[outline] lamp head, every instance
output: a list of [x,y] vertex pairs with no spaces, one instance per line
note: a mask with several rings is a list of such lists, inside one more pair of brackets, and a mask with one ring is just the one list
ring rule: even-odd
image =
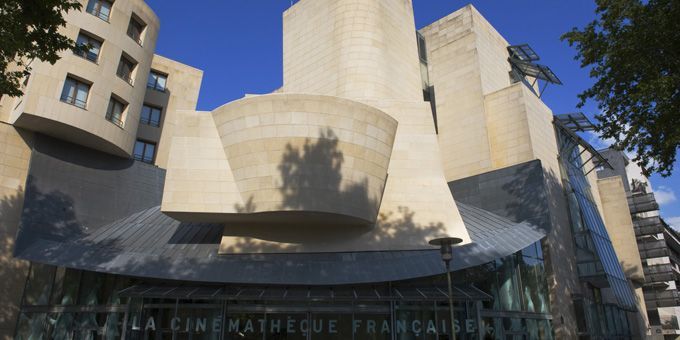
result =
[[442,258],[443,261],[447,262],[451,261],[453,257],[452,253],[452,249],[453,245],[461,243],[463,239],[452,237],[446,237],[434,239],[429,241],[429,244],[435,246],[439,246]]

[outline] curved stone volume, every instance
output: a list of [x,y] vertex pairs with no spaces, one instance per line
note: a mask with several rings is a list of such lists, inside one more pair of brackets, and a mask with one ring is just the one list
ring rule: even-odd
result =
[[460,237],[467,243],[470,239],[445,179],[431,105],[424,101],[412,8],[410,0],[301,0],[284,13],[284,85],[274,94],[247,97],[227,104],[210,113],[189,111],[178,113],[168,163],[168,170],[161,209],[166,214],[184,222],[216,222],[225,224],[219,254],[409,250],[429,249],[428,239],[444,236]]
[[387,175],[387,170],[398,123],[385,113],[375,108],[345,99],[314,95],[281,94],[250,97],[223,106],[212,112],[229,164],[243,201],[248,202],[251,212],[291,211],[322,212],[349,216],[363,220],[368,224],[375,223]]
[[[208,220],[220,222],[254,222],[307,224],[313,222],[371,225],[376,222],[385,183],[398,122],[387,114],[371,106],[341,98],[316,95],[288,94],[274,94],[250,97],[227,104],[212,112],[212,121],[205,112],[200,118],[207,126],[194,132],[205,132],[192,138],[206,141],[188,140],[199,144],[211,143],[213,148],[218,142],[223,148],[223,156],[215,149],[212,156],[225,158],[220,162],[208,165],[206,171],[221,172],[224,178],[206,176],[181,170],[176,158],[185,159],[191,152],[191,148],[181,155],[175,152],[170,161],[169,178],[187,184],[182,188],[169,183],[164,200],[164,213],[186,220]],[[220,204],[197,206],[196,201],[206,201],[206,195],[201,188],[218,188],[217,196],[221,196]],[[199,161],[183,162],[185,168],[196,167]],[[276,212],[298,212],[283,216]],[[191,126],[192,122],[184,122],[181,126]],[[323,213],[337,215],[331,219]],[[211,137],[206,136],[214,126]]]

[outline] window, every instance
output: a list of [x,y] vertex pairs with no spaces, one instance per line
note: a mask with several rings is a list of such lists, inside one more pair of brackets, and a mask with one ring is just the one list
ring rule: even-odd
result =
[[76,43],[79,46],[83,49],[74,51],[75,54],[87,59],[93,62],[97,62],[100,53],[102,42],[88,35],[81,32],[78,36]]
[[141,140],[137,140],[134,149],[133,155],[135,160],[136,160],[148,163],[153,163],[156,145],[157,144]]
[[86,9],[87,12],[103,20],[108,22],[111,12],[112,2],[107,0],[90,0]]
[[162,74],[158,72],[152,70],[149,75],[148,81],[147,83],[147,87],[158,91],[165,92],[166,88],[167,79],[167,75]]
[[89,95],[90,85],[82,81],[76,79],[72,77],[68,76],[66,79],[63,90],[61,96],[61,101],[84,109],[86,108],[88,96]]
[[133,84],[132,77],[133,72],[136,66],[136,62],[133,61],[124,55],[122,55],[118,66],[117,75],[122,79],[129,83],[131,85]]
[[140,119],[140,123],[156,127],[160,127],[161,108],[151,106],[144,104],[142,110]]
[[127,32],[127,35],[135,41],[140,45],[142,45],[142,34],[146,25],[139,19],[133,14],[130,20]]
[[123,127],[123,122],[122,117],[127,105],[120,100],[112,96],[109,103],[106,114],[106,119],[120,127]]

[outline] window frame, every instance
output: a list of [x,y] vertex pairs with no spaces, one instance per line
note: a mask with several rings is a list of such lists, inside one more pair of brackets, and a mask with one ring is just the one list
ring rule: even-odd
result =
[[[155,160],[157,148],[157,143],[142,139],[136,139],[133,149],[132,155],[135,160],[149,164],[154,164]],[[136,151],[138,143],[142,143],[143,145],[141,157],[136,154]],[[146,158],[146,151],[149,146],[153,146],[152,154],[150,159]]]
[[[162,107],[144,103],[142,107],[142,110],[140,114],[140,124],[147,125],[153,127],[160,127],[163,113],[163,109]],[[146,120],[143,116],[145,108],[149,108],[150,111],[149,116]],[[157,121],[153,121],[153,114],[154,110],[158,110],[158,117]]]
[[[129,85],[134,86],[133,77],[134,79],[134,73],[136,69],[138,64],[135,60],[130,57],[125,53],[122,53],[119,62],[116,72],[117,76],[128,83]],[[123,74],[123,68],[124,62],[129,64],[129,74]]]
[[[124,123],[124,119],[126,109],[127,111],[128,104],[123,100],[119,97],[112,93],[106,112],[105,119],[118,127],[123,128],[125,124]],[[118,118],[116,118],[112,109],[114,109],[116,104],[119,104],[121,108]]]
[[[169,75],[155,70],[151,70],[149,73],[149,77],[147,79],[147,88],[153,89],[153,90],[161,92],[166,92],[167,90],[167,83]],[[161,78],[165,79],[165,83],[162,88],[162,89],[158,87],[159,82],[158,79]],[[154,81],[153,85],[149,80],[153,74],[154,75],[158,76],[154,79]]]
[[[143,36],[145,32],[147,25],[144,21],[132,12],[126,33],[131,39],[141,46],[143,45]],[[137,29],[137,34],[135,37],[135,31],[131,30],[134,28]]]
[[[60,101],[64,103],[78,107],[78,108],[86,110],[92,85],[92,83],[76,77],[70,74],[67,74],[64,84],[62,88],[62,92],[60,96]],[[82,86],[87,88],[85,99],[81,100],[77,99],[78,95],[78,90]],[[64,92],[69,81],[73,82],[73,86],[74,92],[66,97]]]
[[[87,5],[86,12],[106,22],[110,22],[111,15],[114,3],[114,1],[104,0],[90,0]],[[101,16],[102,3],[109,3],[108,11],[109,9],[108,14],[104,17]],[[90,8],[91,3],[92,7]]]
[[90,51],[93,49],[89,49],[85,51],[78,52],[74,50],[74,55],[78,56],[91,62],[98,64],[99,58],[101,55],[102,46],[104,41],[94,36],[88,32],[83,30],[80,30],[78,35],[76,39],[76,45],[83,45],[78,43],[81,37],[87,38],[87,45],[95,41],[98,45],[98,51],[95,58],[93,59],[89,57]]

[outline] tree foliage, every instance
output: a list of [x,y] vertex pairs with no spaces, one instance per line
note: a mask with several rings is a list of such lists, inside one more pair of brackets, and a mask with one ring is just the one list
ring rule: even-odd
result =
[[71,48],[76,48],[74,41],[59,33],[60,27],[64,27],[66,23],[62,15],[68,11],[81,9],[81,4],[76,0],[0,0],[0,69],[2,73],[0,80],[0,95],[19,96],[23,94],[21,88],[21,81],[30,74],[30,61],[37,59],[54,64],[59,58],[59,52]]
[[581,66],[590,68],[590,76],[595,79],[594,85],[579,95],[580,107],[590,100],[595,100],[601,112],[596,116],[598,131],[603,138],[612,138],[615,142],[613,147],[635,153],[633,160],[642,168],[646,175],[653,173],[669,176],[672,172],[680,142],[680,0],[596,0],[598,18],[582,29],[575,28],[561,37],[577,49],[576,59],[581,62]]

